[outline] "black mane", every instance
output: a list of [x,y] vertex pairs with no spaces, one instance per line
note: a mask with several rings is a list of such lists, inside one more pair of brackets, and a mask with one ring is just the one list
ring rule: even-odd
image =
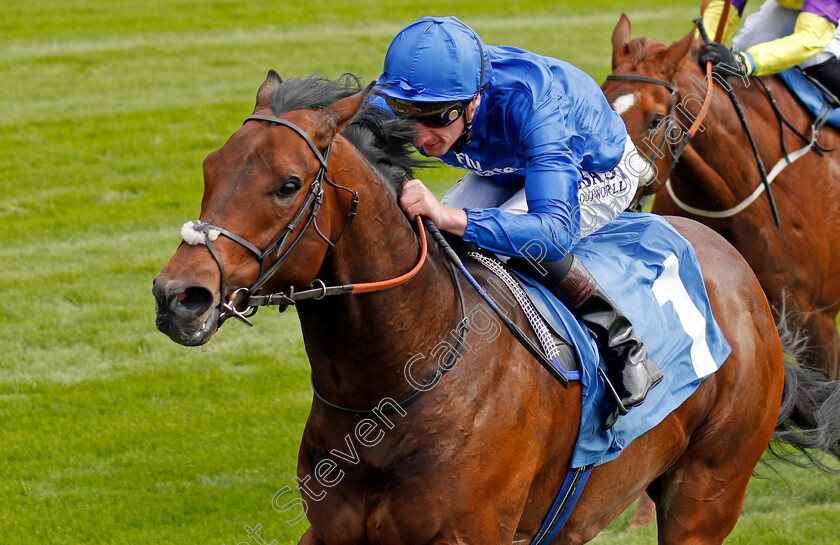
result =
[[[390,113],[372,104],[368,101],[342,134],[375,169],[381,178],[399,195],[404,181],[413,177],[413,169],[425,163],[413,154],[413,123],[408,120],[394,116]],[[316,75],[303,78],[293,78],[283,81],[274,95],[271,107],[274,114],[278,115],[298,109],[319,109],[324,108],[343,98],[350,96],[362,90],[360,79],[355,75],[347,73],[334,80]]]

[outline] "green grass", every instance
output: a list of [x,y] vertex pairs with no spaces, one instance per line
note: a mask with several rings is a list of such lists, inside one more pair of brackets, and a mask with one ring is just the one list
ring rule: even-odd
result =
[[[837,521],[840,510],[840,483],[836,475],[821,473],[813,469],[794,468],[776,460],[758,465],[757,471],[758,477],[751,480],[742,514],[735,529],[724,542],[729,545],[799,545],[820,544],[829,545],[838,543]],[[633,531],[628,531],[633,513],[632,508],[621,515],[591,543],[598,545],[639,545],[656,543],[655,525]],[[840,463],[832,462],[827,464],[836,471],[840,469]]]
[[[243,1],[8,0],[0,6],[0,348],[0,542],[6,544],[238,543],[247,540],[242,526],[262,524],[264,538],[295,544],[306,523],[290,528],[270,506],[273,492],[292,483],[299,440],[311,399],[307,363],[295,314],[261,311],[252,330],[231,323],[205,347],[190,350],[174,344],[154,329],[151,281],[178,244],[180,223],[197,217],[202,188],[201,163],[206,154],[222,145],[252,109],[256,90],[270,67],[287,77],[320,71],[332,76],[351,70],[370,80],[377,76],[388,42],[402,26],[425,14],[456,14],[479,31],[488,43],[517,45],[571,61],[602,82],[609,69],[610,35],[622,9],[629,11],[635,33],[672,41],[685,34],[700,2],[636,2],[630,8],[615,0],[588,2],[431,1],[425,2]],[[745,512],[729,543],[836,543],[840,503],[837,477],[780,467],[790,486],[777,477],[752,483]],[[623,533],[629,515],[623,515],[598,540],[605,543],[651,543],[653,532]],[[439,168],[421,174],[439,193],[460,176],[455,170]]]

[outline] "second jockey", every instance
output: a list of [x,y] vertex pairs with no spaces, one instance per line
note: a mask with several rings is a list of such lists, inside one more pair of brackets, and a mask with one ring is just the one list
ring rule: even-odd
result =
[[[797,66],[817,80],[836,96],[840,96],[840,35],[837,30],[840,13],[840,0],[768,0],[746,19],[742,29],[733,37],[747,0],[733,0],[725,24],[722,43],[711,42],[706,45],[700,56],[701,64],[710,61],[717,66],[723,63],[737,67],[744,75],[766,76]],[[704,26],[710,34],[714,32],[723,14],[724,4],[723,0],[712,0],[703,15]],[[732,52],[725,46],[732,39]],[[721,72],[719,68],[714,71],[725,75],[733,75]]]

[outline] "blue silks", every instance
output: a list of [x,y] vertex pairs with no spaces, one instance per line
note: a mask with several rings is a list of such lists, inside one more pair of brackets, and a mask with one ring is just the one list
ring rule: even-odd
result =
[[602,364],[597,346],[584,325],[540,283],[521,276],[525,290],[534,303],[554,325],[555,329],[575,347],[581,363],[582,409],[579,438],[571,463],[572,468],[603,464],[617,457],[630,442],[655,426],[687,399],[705,378],[721,366],[732,351],[712,314],[697,258],[691,245],[661,217],[648,214],[624,213],[595,233],[581,240],[572,251],[632,322],[639,338],[644,342],[651,357],[662,369],[665,378],[648,393],[646,401],[623,416],[608,430],[602,430],[601,412],[605,401],[605,385],[595,366]]

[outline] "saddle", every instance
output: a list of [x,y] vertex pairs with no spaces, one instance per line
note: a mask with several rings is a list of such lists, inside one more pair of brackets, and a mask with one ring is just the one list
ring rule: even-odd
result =
[[519,307],[525,315],[538,341],[546,360],[553,368],[553,375],[561,381],[580,380],[580,361],[574,348],[564,334],[564,328],[558,322],[555,314],[550,311],[539,292],[531,289],[531,283],[520,273],[508,267],[491,252],[451,234],[443,233],[444,237],[463,262],[476,262],[488,270],[494,275],[484,287],[486,294],[495,300],[504,300]]
[[802,70],[797,67],[797,70],[819,91],[823,98],[826,105],[833,109],[840,107],[840,100],[818,80],[803,70]]
[[793,67],[778,73],[779,78],[784,82],[792,94],[798,98],[815,117],[811,130],[813,137],[826,124],[840,130],[840,100],[818,81],[797,67]]

